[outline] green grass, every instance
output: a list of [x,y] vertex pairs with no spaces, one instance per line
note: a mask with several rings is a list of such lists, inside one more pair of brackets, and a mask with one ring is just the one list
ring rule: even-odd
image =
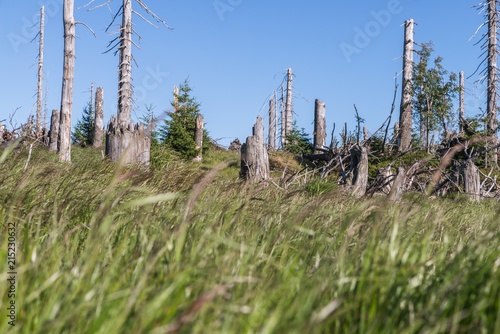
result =
[[[27,152],[11,152],[0,159],[0,221],[3,226],[0,241],[0,290],[3,312],[0,323],[1,333],[363,333],[500,333],[500,207],[493,201],[473,204],[461,199],[428,199],[419,195],[407,195],[401,204],[387,204],[382,197],[359,201],[342,195],[342,189],[317,181],[280,190],[273,186],[242,184],[239,179],[238,155],[225,152],[211,153],[203,164],[182,161],[163,151],[150,169],[125,167],[102,161],[98,151],[73,148],[73,164],[58,164],[56,156],[41,149],[35,150],[25,171]],[[12,328],[7,322],[7,222],[17,224],[17,324]]]

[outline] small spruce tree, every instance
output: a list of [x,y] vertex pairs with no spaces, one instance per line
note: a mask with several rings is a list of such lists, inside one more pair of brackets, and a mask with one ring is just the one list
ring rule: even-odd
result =
[[283,148],[285,152],[286,151],[295,154],[310,154],[313,150],[313,146],[312,141],[308,133],[303,128],[299,130],[297,126],[295,121],[293,122],[292,131],[286,137],[286,143]]
[[[200,104],[190,94],[192,90],[187,80],[179,86],[179,93],[176,100],[177,106],[175,112],[166,112],[170,119],[166,119],[164,124],[159,130],[159,137],[164,144],[179,153],[183,157],[187,159],[191,159],[197,155],[195,139],[195,134],[196,118],[200,111]],[[203,152],[207,151],[209,140],[208,133],[204,130],[203,148]]]
[[95,117],[93,109],[90,102],[89,102],[85,108],[83,109],[82,118],[78,120],[74,130],[71,135],[72,143],[84,147],[93,145],[94,130],[95,124]]

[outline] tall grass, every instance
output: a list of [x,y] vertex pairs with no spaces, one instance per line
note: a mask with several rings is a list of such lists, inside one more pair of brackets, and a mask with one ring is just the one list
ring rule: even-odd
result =
[[[237,157],[229,153],[213,153],[202,165],[174,159],[159,160],[148,170],[121,166],[101,161],[99,151],[74,149],[73,165],[60,164],[44,150],[34,150],[28,169],[24,170],[27,153],[9,152],[0,164],[0,221],[5,228],[8,221],[17,223],[17,324],[12,328],[2,315],[0,331],[18,333],[378,333],[500,333],[500,212],[497,201],[472,204],[464,200],[429,199],[416,195],[406,197],[402,204],[388,204],[381,198],[358,201],[344,196],[335,188],[316,184],[295,186],[285,191],[272,187],[243,185],[238,178]],[[7,238],[4,227],[0,240],[0,295],[7,302],[6,266]]]

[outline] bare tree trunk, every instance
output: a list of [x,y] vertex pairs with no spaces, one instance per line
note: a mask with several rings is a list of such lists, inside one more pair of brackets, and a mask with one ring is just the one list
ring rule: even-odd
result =
[[72,104],[73,96],[74,73],[75,59],[75,27],[76,23],[74,19],[74,0],[64,0],[63,7],[64,35],[64,61],[61,99],[59,137],[58,145],[59,159],[62,162],[71,162],[71,141],[70,143],[71,125]]
[[55,153],[58,149],[59,128],[60,124],[60,110],[56,109],[55,108],[52,112],[51,119],[51,123],[49,135],[49,151],[54,151]]
[[420,112],[419,128],[420,132],[420,140],[423,147],[427,150],[428,144],[428,140],[427,121],[427,116],[426,118],[423,112]]
[[469,159],[461,165],[461,172],[464,184],[465,192],[471,201],[477,202],[481,201],[481,188],[480,175],[478,170],[473,161]]
[[293,121],[293,75],[292,70],[290,67],[287,72],[287,78],[286,99],[286,105],[285,109],[286,121],[286,135],[287,135],[291,134]]
[[406,176],[406,172],[404,168],[400,166],[397,170],[397,174],[390,191],[388,196],[388,200],[392,202],[397,202],[401,201],[403,195],[403,191],[404,183]]
[[286,134],[287,136],[286,129],[286,118],[285,101],[285,97],[284,86],[282,83],[281,88],[281,144],[282,148],[285,146],[286,142]]
[[179,108],[178,98],[179,94],[179,88],[176,86],[174,86],[174,100],[173,105],[174,109],[174,113],[178,113],[177,112]]
[[368,155],[366,147],[363,147],[358,145],[354,145],[350,150],[351,156],[351,175],[352,181],[351,183],[353,187],[352,190],[352,195],[356,197],[361,197],[365,195],[368,183]]
[[395,122],[394,127],[393,134],[393,138],[396,142],[396,144],[399,148],[400,144],[400,129],[399,122]]
[[123,0],[123,9],[120,42],[119,82],[118,93],[118,124],[127,128],[131,121],[130,114],[131,116],[132,100],[132,75],[131,71],[132,51],[132,0]]
[[366,126],[363,126],[363,140],[366,141],[369,139],[369,134],[368,130]]
[[464,73],[462,70],[459,75],[459,133],[462,137],[464,134],[464,127],[463,127],[465,120],[465,84]]
[[264,128],[262,118],[259,116],[253,128],[253,136],[247,137],[246,143],[241,146],[241,170],[240,175],[248,181],[255,182],[265,181],[270,178],[270,174],[268,154],[264,142]]
[[204,127],[204,119],[202,115],[198,114],[196,118],[195,130],[195,134],[196,150],[198,151],[197,155],[193,160],[196,162],[201,162],[202,160],[203,137]]
[[318,99],[315,99],[315,107],[314,130],[314,150],[316,151],[317,148],[323,148],[326,144],[326,136],[327,138],[326,129],[326,104]]
[[93,148],[99,148],[102,146],[104,134],[104,126],[103,119],[104,115],[103,104],[104,103],[103,88],[98,86],[95,96],[95,124],[94,129]]
[[37,102],[37,107],[36,128],[37,133],[41,132],[42,128],[42,112],[43,104],[42,100],[43,96],[43,68],[44,46],[44,6],[42,6],[40,10],[40,21],[39,44],[39,48],[38,71],[38,79]]
[[5,129],[4,125],[0,122],[0,144],[4,141],[3,137],[5,130]]
[[411,19],[405,22],[404,56],[403,62],[402,96],[400,110],[400,136],[399,151],[405,151],[410,147],[411,143],[412,121],[412,91],[411,87],[413,78],[413,65],[414,37],[414,21]]
[[272,150],[276,150],[276,94],[275,92],[274,98],[269,101],[269,127],[268,144],[268,148]]
[[[497,88],[498,84],[497,69],[497,33],[498,21],[497,0],[489,0],[488,9],[488,60],[487,105],[487,122],[486,127],[488,136],[494,137],[492,144],[495,147],[498,141],[497,132],[498,117],[497,116],[497,95],[498,93]],[[497,158],[497,149],[492,149],[489,154],[489,160],[493,166],[497,166],[498,163]]]

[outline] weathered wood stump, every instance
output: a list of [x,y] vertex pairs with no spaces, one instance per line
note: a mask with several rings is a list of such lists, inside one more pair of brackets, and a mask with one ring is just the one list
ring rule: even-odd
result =
[[481,201],[481,185],[479,172],[473,161],[469,159],[461,165],[460,169],[463,181],[465,192],[468,196],[471,201],[477,202]]
[[204,127],[204,119],[202,115],[198,114],[196,118],[195,131],[195,140],[197,153],[196,157],[194,157],[193,161],[197,162],[201,162],[202,160],[203,137]]
[[401,201],[403,194],[404,188],[404,184],[406,177],[406,172],[404,168],[400,166],[397,170],[397,174],[395,179],[392,184],[388,197],[388,200],[392,202],[397,202]]
[[326,129],[326,104],[317,99],[315,101],[315,106],[314,129],[314,141],[313,145],[315,153],[325,153],[317,149],[322,149],[326,144],[326,136],[327,138]]
[[368,183],[368,157],[367,148],[358,145],[354,145],[350,150],[351,158],[351,169],[350,167],[352,190],[352,195],[356,197],[361,197],[365,195]]
[[253,136],[248,137],[245,144],[242,145],[241,150],[241,171],[240,173],[241,177],[248,181],[258,183],[256,182],[265,181],[270,178],[270,171],[268,154],[264,140],[264,130],[262,118],[259,116],[253,129]]
[[102,146],[104,135],[104,126],[103,117],[104,113],[103,108],[103,88],[98,86],[95,99],[95,122],[94,129],[93,148],[99,148]]
[[58,149],[58,140],[59,132],[60,120],[59,122],[60,114],[60,110],[56,109],[54,109],[53,111],[52,109],[51,122],[49,134],[49,151],[53,151],[56,152]]
[[113,116],[108,125],[106,135],[106,155],[113,161],[119,161],[121,158],[124,164],[138,164],[149,165],[150,159],[150,138],[145,133],[143,124],[135,124],[129,123],[127,127],[119,126],[117,119]]

